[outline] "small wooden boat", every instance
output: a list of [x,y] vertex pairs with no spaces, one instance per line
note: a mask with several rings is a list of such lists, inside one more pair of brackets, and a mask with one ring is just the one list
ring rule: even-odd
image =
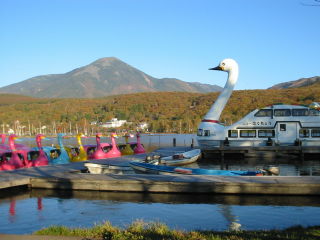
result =
[[145,173],[158,174],[177,174],[198,175],[213,175],[234,176],[261,176],[263,172],[259,171],[251,171],[229,170],[213,170],[209,169],[193,168],[177,167],[173,166],[157,165],[149,163],[134,161],[133,161],[129,163],[132,168],[136,171]]
[[201,150],[199,149],[196,149],[189,151],[178,154],[175,154],[171,156],[165,157],[161,157],[159,161],[159,164],[163,165],[172,166],[176,166],[185,165],[193,163],[197,161],[201,155]]
[[130,166],[126,165],[120,165],[122,164],[116,165],[107,164],[91,163],[85,163],[84,166],[88,168],[89,173],[94,174],[127,174],[134,173],[133,170]]

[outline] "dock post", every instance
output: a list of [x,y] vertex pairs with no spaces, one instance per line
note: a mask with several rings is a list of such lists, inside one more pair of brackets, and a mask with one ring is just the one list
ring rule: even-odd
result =
[[224,161],[224,157],[225,153],[223,144],[220,144],[220,158],[223,162]]
[[221,160],[224,161],[224,155],[225,153],[222,149],[221,154]]
[[300,152],[299,156],[300,154],[300,161],[302,161],[302,163],[305,159],[304,160],[305,156],[304,151],[303,150],[301,146],[299,152]]
[[192,137],[191,148],[195,147],[194,146],[194,139]]
[[176,147],[176,138],[173,138],[173,147]]

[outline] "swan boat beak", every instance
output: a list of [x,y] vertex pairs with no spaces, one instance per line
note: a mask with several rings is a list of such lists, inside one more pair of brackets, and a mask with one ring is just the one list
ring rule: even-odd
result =
[[223,71],[223,68],[219,66],[213,68],[209,68],[209,70],[214,70]]

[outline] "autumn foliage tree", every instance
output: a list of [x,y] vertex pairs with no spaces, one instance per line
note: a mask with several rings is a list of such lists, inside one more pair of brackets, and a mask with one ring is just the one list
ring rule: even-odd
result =
[[[86,132],[89,134],[105,130],[100,128],[99,123],[108,121],[112,118],[116,118],[126,120],[131,123],[125,125],[126,130],[135,130],[140,123],[145,122],[149,124],[148,130],[154,132],[195,133],[198,125],[217,97],[219,92],[205,94],[180,92],[154,92],[152,93],[141,93],[121,95],[90,99],[40,99],[16,95],[6,94],[0,95],[0,108],[1,126],[0,131],[7,132],[9,128],[19,128],[22,132],[34,134],[37,133],[45,126],[43,130],[50,134],[54,134],[57,132],[73,132],[77,131]],[[221,122],[227,124],[232,124],[243,117],[252,110],[277,103],[298,104],[309,104],[315,101],[320,101],[320,86],[316,84],[311,86],[301,88],[258,90],[244,90],[234,91],[221,116]]]

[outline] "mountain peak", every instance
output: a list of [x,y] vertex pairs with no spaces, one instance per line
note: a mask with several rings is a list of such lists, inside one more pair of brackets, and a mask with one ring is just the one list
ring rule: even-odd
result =
[[177,79],[158,79],[150,76],[115,57],[105,57],[97,60],[87,65],[70,71],[64,74],[53,74],[34,77],[21,82],[0,88],[0,93],[12,93],[34,97],[65,98],[89,98],[131,93],[144,92],[170,91],[185,92],[208,92],[221,91],[221,87],[214,85],[188,83]]
[[116,62],[122,62],[121,60],[115,57],[103,57],[105,58],[101,58],[93,62],[92,64],[107,65],[109,65]]

